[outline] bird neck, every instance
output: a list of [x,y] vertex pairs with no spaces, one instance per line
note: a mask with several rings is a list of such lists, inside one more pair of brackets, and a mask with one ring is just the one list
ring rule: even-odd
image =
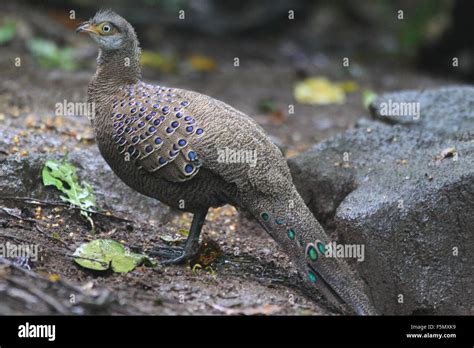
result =
[[140,48],[136,45],[131,45],[129,48],[107,51],[100,49],[97,61],[98,66],[95,77],[96,81],[120,87],[124,85],[131,84],[138,82],[141,78],[140,59]]
[[105,111],[122,87],[136,83],[141,80],[140,57],[140,50],[138,43],[134,43],[128,47],[120,50],[107,51],[100,49],[97,61],[97,70],[90,83],[88,92],[89,96],[89,101],[94,103],[99,115],[103,115]]

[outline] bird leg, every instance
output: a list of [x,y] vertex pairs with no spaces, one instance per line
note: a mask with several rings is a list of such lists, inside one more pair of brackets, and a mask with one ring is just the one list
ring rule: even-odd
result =
[[199,245],[199,237],[207,214],[207,210],[203,212],[199,212],[194,214],[191,226],[187,240],[186,240],[184,248],[165,248],[161,247],[157,248],[150,253],[151,256],[157,256],[169,258],[161,262],[161,264],[181,264],[185,262],[191,258],[195,256],[198,251]]

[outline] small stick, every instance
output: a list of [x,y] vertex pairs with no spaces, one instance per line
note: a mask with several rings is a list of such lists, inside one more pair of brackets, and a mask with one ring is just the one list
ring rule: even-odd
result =
[[30,204],[45,206],[61,206],[66,207],[69,209],[83,211],[93,214],[103,216],[114,219],[131,223],[135,222],[112,214],[111,215],[101,212],[84,209],[82,209],[79,207],[59,201],[48,201],[37,199],[25,197],[5,196],[0,196],[0,200],[5,200],[20,201],[25,203]]

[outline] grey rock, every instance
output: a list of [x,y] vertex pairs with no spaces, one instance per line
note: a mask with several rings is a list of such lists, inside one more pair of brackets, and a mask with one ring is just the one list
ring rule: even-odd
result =
[[[474,89],[440,89],[438,94],[451,93],[459,96],[459,105],[449,113],[447,107],[439,104],[443,97],[435,97],[435,91],[424,95],[421,122],[408,127],[399,125],[392,126],[376,122],[361,122],[363,127],[338,135],[315,146],[306,152],[289,160],[295,184],[312,211],[329,229],[333,229],[340,243],[365,245],[365,261],[352,263],[368,284],[376,307],[384,314],[474,314],[474,265],[470,259],[474,252],[474,138],[469,136],[474,130],[471,104]],[[402,101],[404,97],[394,94],[389,97]],[[440,108],[430,106],[429,100]]]
[[[384,95],[375,99],[370,106],[370,110],[373,118],[391,124],[400,124],[409,126],[442,134],[446,136],[450,134],[462,134],[467,133],[471,135],[474,131],[473,127],[474,113],[474,87],[470,86],[450,86],[438,89],[422,90],[414,90],[390,93]],[[419,107],[419,113],[411,113]]]

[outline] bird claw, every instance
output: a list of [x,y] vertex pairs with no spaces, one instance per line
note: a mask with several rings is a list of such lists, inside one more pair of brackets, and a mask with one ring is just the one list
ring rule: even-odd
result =
[[170,248],[172,247],[157,247],[148,254],[153,257],[167,258],[159,263],[162,265],[176,265],[183,264],[192,257],[195,256],[188,253],[187,254],[185,249],[180,247]]

